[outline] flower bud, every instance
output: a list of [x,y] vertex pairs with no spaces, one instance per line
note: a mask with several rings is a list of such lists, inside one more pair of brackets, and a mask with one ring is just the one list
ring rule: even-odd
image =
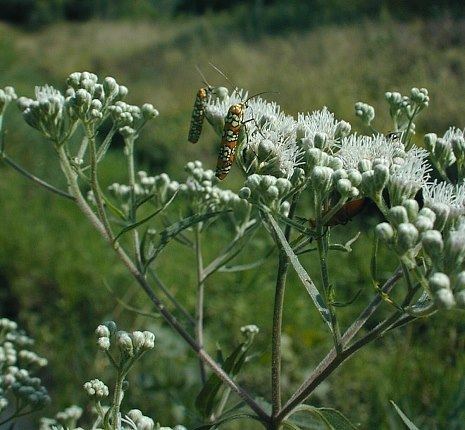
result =
[[405,253],[411,249],[416,245],[419,235],[418,231],[414,225],[410,223],[400,223],[397,229],[398,233],[398,238],[397,243],[401,251]]
[[314,189],[322,195],[324,195],[330,190],[332,183],[332,177],[333,171],[331,168],[322,166],[316,166],[313,170],[311,175],[311,179]]
[[131,333],[132,343],[134,347],[135,350],[137,351],[143,346],[145,341],[145,337],[143,333],[140,331],[135,331]]
[[444,246],[442,236],[440,232],[436,230],[429,230],[424,233],[422,237],[422,246],[426,253],[432,260],[436,264],[438,264],[442,258]]
[[402,223],[408,223],[409,220],[406,208],[402,206],[395,206],[390,209],[389,210],[389,217],[393,224],[396,226],[400,225]]
[[445,289],[450,290],[450,281],[449,277],[445,274],[440,272],[435,273],[429,277],[429,285],[432,291],[435,292],[439,290],[443,290]]
[[413,199],[406,199],[402,204],[406,209],[409,221],[413,221],[417,218],[419,210],[419,206],[417,201]]
[[337,125],[336,127],[335,134],[334,134],[336,139],[340,139],[345,137],[349,135],[351,131],[351,126],[348,122],[344,121],[340,121]]
[[394,231],[392,227],[389,223],[384,222],[377,225],[375,229],[375,232],[378,238],[383,241],[387,243],[391,242],[394,236]]
[[104,351],[105,351],[109,350],[110,346],[110,339],[107,337],[99,337],[97,341],[98,348]]
[[367,159],[362,159],[364,160],[360,160],[358,164],[358,168],[359,170],[362,174],[368,171],[371,171],[373,166],[371,161]]
[[336,187],[339,193],[340,193],[342,197],[346,197],[349,196],[352,190],[352,185],[349,179],[339,179],[337,182]]
[[101,381],[98,379],[94,379],[84,384],[84,388],[87,393],[90,397],[94,397],[98,399],[101,399],[108,396],[109,394],[109,390],[107,386]]
[[454,154],[457,159],[462,160],[465,158],[465,141],[464,137],[460,136],[459,137],[455,137],[451,139],[451,143],[453,151]]
[[430,153],[434,152],[437,139],[438,139],[436,134],[434,133],[429,133],[424,136],[424,143],[426,148]]
[[441,309],[446,309],[448,310],[453,308],[456,304],[454,296],[451,290],[445,288],[441,288],[436,291],[435,298],[436,305]]
[[213,94],[221,101],[222,101],[226,100],[229,96],[229,92],[227,88],[225,87],[217,87],[213,89]]
[[429,218],[425,216],[418,216],[414,223],[415,227],[417,228],[420,233],[426,232],[428,230],[432,230],[434,225],[434,222]]
[[389,178],[389,168],[386,166],[382,164],[377,164],[374,168],[374,181],[375,191],[379,193],[383,190],[387,183]]
[[240,197],[244,199],[249,199],[251,195],[251,189],[247,187],[242,187],[239,192],[238,194],[239,196]]
[[325,148],[327,139],[327,135],[325,133],[317,132],[314,137],[314,145],[316,148],[323,149]]
[[143,118],[147,120],[150,119],[157,117],[159,114],[158,110],[154,108],[154,106],[153,105],[149,103],[146,103],[142,105],[142,110],[141,108]]
[[279,196],[279,190],[276,186],[272,185],[267,189],[265,194],[268,199],[273,200],[277,199]]
[[351,182],[353,186],[357,187],[361,183],[362,179],[362,175],[361,174],[358,170],[354,169],[351,169],[348,173],[348,178]]
[[441,231],[443,230],[446,224],[449,217],[450,211],[450,207],[446,204],[440,203],[436,203],[432,205],[431,205],[430,209],[435,213],[436,217],[435,223],[434,226],[435,229]]
[[133,355],[133,346],[131,338],[127,332],[123,331],[117,331],[116,336],[117,344],[121,351],[131,356]]
[[143,332],[145,339],[143,347],[146,350],[154,348],[155,342],[155,336],[152,332],[146,331]]

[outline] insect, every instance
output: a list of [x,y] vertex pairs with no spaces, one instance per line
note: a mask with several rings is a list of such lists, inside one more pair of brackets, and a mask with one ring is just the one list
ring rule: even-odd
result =
[[398,131],[393,131],[386,134],[387,139],[394,141],[401,140],[402,136],[403,136],[404,132]]
[[[346,224],[350,221],[363,210],[367,202],[366,198],[360,198],[362,199],[353,200],[347,203],[328,220],[325,224],[326,228],[327,227]],[[316,223],[314,219],[309,219],[309,223],[313,228],[316,227]],[[328,208],[323,214],[323,218],[332,209]]]
[[188,136],[188,141],[192,143],[197,143],[200,137],[202,131],[205,114],[205,110],[208,98],[212,91],[212,87],[206,86],[198,90],[195,100],[192,112],[190,126]]
[[331,219],[327,221],[326,226],[333,226],[342,224],[346,224],[348,222],[362,211],[366,204],[367,203],[365,198],[360,198],[362,199],[353,200],[345,204]]
[[245,103],[237,103],[230,107],[226,116],[222,136],[217,162],[216,171],[216,175],[221,181],[225,178],[231,169],[235,159],[236,149],[242,127],[245,108]]

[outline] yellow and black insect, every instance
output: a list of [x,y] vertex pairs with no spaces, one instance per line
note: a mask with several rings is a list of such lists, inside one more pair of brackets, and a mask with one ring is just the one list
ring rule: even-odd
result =
[[192,143],[197,143],[200,137],[202,130],[205,117],[205,110],[209,95],[212,93],[212,89],[209,85],[198,90],[195,100],[193,108],[188,136],[188,141]]
[[235,159],[236,151],[240,133],[244,124],[243,120],[245,108],[245,103],[237,103],[230,107],[226,116],[222,136],[217,162],[216,171],[216,176],[222,181],[230,171]]

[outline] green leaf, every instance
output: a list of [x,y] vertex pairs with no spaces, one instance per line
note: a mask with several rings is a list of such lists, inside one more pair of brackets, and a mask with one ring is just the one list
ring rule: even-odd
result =
[[330,244],[329,247],[330,250],[335,250],[349,253],[353,251],[351,246],[359,237],[361,233],[362,232],[358,232],[353,238],[349,240],[344,244]]
[[315,237],[316,233],[312,230],[310,228],[303,226],[304,222],[308,222],[308,220],[304,219],[300,223],[287,217],[283,215],[278,213],[277,216],[279,220],[280,221],[289,226],[295,229],[301,233],[308,236]]
[[128,232],[144,224],[150,220],[161,212],[166,209],[168,205],[172,202],[177,194],[177,192],[175,192],[171,198],[160,208],[155,211],[151,214],[141,220],[127,226],[120,231],[116,236],[114,240],[115,243],[123,234]]
[[[353,430],[358,428],[346,418],[343,414],[336,410],[331,408],[318,408],[308,405],[299,405],[293,412],[291,421],[306,429],[313,430]],[[294,414],[300,414],[297,416]]]
[[396,404],[395,402],[391,400],[390,402],[393,406],[400,417],[409,430],[420,430],[414,424],[403,412]]
[[[214,372],[208,379],[196,399],[195,404],[196,407],[202,416],[206,417],[210,416],[214,409],[217,396],[222,386],[222,381]],[[228,375],[233,376],[237,374],[243,362],[243,356],[247,352],[246,343],[241,343],[226,359],[222,367],[223,369]]]
[[249,413],[236,413],[238,414],[234,414],[226,416],[214,422],[209,424],[205,424],[194,428],[194,430],[208,430],[216,428],[223,424],[234,420],[243,419],[248,419],[257,421],[261,421],[259,418]]
[[281,229],[270,213],[266,213],[266,217],[273,230],[274,230],[283,250],[284,250],[302,283],[312,299],[315,306],[332,333],[331,321],[330,314],[322,297],[315,285],[308,274],[303,267],[287,241]]
[[150,264],[158,255],[164,248],[168,244],[170,240],[174,238],[184,230],[198,223],[213,217],[229,212],[230,211],[218,211],[216,212],[211,212],[203,214],[199,214],[187,217],[171,225],[163,230],[159,233],[160,237],[160,241],[150,257],[145,264],[146,269]]

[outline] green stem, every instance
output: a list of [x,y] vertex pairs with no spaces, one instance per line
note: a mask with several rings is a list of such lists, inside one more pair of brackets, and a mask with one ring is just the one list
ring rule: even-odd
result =
[[335,298],[333,287],[330,283],[329,278],[329,272],[327,263],[328,247],[328,230],[321,225],[317,225],[317,243],[323,287],[325,295],[325,300],[327,304],[330,315],[335,348],[338,354],[342,353],[341,336],[335,308],[333,304]]
[[120,407],[122,399],[122,394],[123,390],[122,388],[124,380],[121,370],[118,370],[117,377],[115,384],[114,394],[113,399],[113,404],[112,406],[113,410],[112,414],[113,416],[113,420],[112,424],[114,430],[120,430],[121,426]]
[[58,147],[57,150],[60,160],[62,170],[67,180],[70,194],[74,197],[79,208],[88,220],[98,232],[113,248],[118,257],[146,294],[155,307],[172,329],[176,331],[196,354],[202,359],[220,379],[244,400],[257,415],[261,419],[265,421],[269,421],[270,417],[248,392],[236,383],[215,361],[203,348],[200,348],[196,341],[178,321],[175,317],[166,307],[157,296],[143,275],[119,244],[114,242],[107,232],[101,221],[92,210],[82,195],[77,180],[78,178],[76,173],[71,167],[65,151],[62,147]]
[[57,188],[32,174],[25,169],[19,165],[9,157],[3,152],[0,152],[0,158],[8,165],[18,172],[34,182],[40,186],[60,196],[74,201],[74,197],[68,193]]
[[96,204],[98,216],[102,222],[104,227],[107,232],[108,236],[112,238],[114,237],[106,212],[102,198],[102,193],[99,184],[97,168],[95,134],[93,130],[88,126],[86,126],[86,132],[89,148],[90,169],[91,169],[90,185],[93,192]]
[[[204,309],[204,285],[203,260],[201,242],[201,224],[197,224],[195,231],[195,250],[197,266],[197,294],[196,317],[196,324],[195,329],[196,335],[196,339],[200,347],[203,348],[204,340],[203,331]],[[205,384],[206,380],[206,376],[205,367],[203,361],[199,360],[200,375],[202,384]]]
[[[281,420],[285,418],[293,409],[304,401],[322,381],[326,379],[347,357],[345,353],[337,355],[334,347],[318,365],[307,379],[296,391],[286,403],[281,410],[278,415]],[[397,269],[395,273],[385,282],[379,292],[362,312],[352,325],[346,330],[341,339],[343,346],[347,345],[356,335],[383,302],[382,297],[383,294],[389,294],[402,276],[402,271]]]
[[[289,264],[289,260],[285,251],[280,247],[278,259],[278,264],[273,313],[272,340],[271,376],[272,406],[272,421],[281,408],[281,345],[282,325],[284,301],[286,283]],[[294,195],[290,208],[288,218],[293,219],[298,201],[298,196]],[[289,241],[291,230],[290,225],[286,225],[284,233],[287,242]]]
[[[131,137],[126,140],[126,150],[129,182],[131,193],[130,220],[132,224],[136,222],[135,190],[135,177],[134,154],[134,139],[135,138]],[[139,268],[142,267],[142,260],[140,250],[140,242],[138,230],[136,228],[132,230],[134,252],[135,258]]]

